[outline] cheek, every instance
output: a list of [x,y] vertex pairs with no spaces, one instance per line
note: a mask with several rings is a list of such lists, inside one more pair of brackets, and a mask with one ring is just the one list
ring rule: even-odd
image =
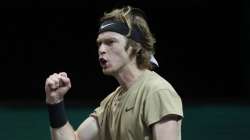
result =
[[116,54],[113,54],[111,60],[112,63],[115,64],[121,63],[123,60],[121,56]]
[[113,57],[116,59],[124,59],[126,57],[126,53],[124,49],[123,51],[123,48],[118,48],[120,49],[117,48],[113,48],[115,49],[111,49],[110,52],[110,53],[112,56]]
[[126,51],[124,47],[120,47],[123,45],[116,45],[118,46],[111,47],[109,51],[110,57],[112,62],[117,64],[119,63],[123,63],[128,60],[128,56],[129,57],[127,52]]
[[114,53],[114,59],[118,62],[123,62],[128,60],[128,54],[125,52],[121,52],[117,53]]

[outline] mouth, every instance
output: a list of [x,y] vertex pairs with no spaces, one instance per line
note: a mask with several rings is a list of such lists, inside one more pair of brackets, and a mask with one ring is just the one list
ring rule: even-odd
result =
[[100,58],[99,61],[101,66],[104,68],[107,66],[107,60],[103,58]]

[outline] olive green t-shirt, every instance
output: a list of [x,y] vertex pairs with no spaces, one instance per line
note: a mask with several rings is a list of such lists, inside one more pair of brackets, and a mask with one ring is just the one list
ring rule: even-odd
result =
[[[169,115],[176,115],[183,119],[183,114],[182,103],[181,99],[172,86],[164,79],[156,73],[152,71],[146,70],[143,73],[127,91],[123,91],[121,87],[119,87],[113,92],[104,99],[91,115],[97,119],[100,128],[100,132],[101,140],[153,140],[151,125],[161,120],[164,116]],[[181,140],[181,118],[178,122],[178,140]]]

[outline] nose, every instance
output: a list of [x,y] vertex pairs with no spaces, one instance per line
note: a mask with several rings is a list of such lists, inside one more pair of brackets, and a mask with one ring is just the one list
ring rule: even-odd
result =
[[104,44],[102,44],[99,46],[98,53],[100,55],[106,54],[106,48]]

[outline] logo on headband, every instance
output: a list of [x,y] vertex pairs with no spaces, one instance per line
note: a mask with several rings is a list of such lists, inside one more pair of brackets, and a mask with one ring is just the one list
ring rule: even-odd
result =
[[116,23],[107,23],[109,24],[101,25],[100,29],[104,29],[104,28],[112,25]]

